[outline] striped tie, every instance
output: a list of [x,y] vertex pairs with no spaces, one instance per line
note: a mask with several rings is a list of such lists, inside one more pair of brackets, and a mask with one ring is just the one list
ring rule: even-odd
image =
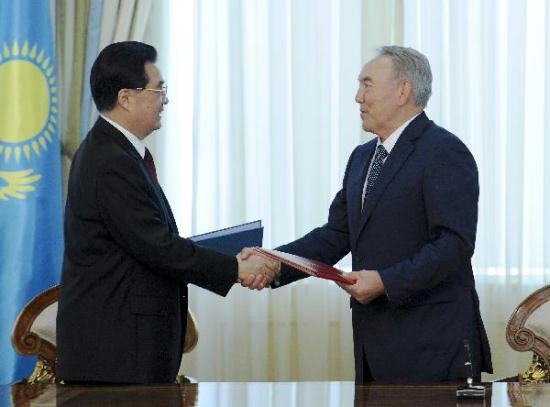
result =
[[366,203],[367,196],[371,193],[374,188],[376,181],[380,174],[384,165],[384,161],[388,155],[386,150],[383,145],[378,145],[367,180],[367,184],[364,197],[363,204],[363,211]]

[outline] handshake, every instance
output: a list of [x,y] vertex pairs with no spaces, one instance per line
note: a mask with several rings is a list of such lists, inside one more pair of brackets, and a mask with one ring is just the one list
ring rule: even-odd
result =
[[243,287],[247,287],[252,290],[255,289],[260,290],[271,284],[271,282],[280,276],[280,270],[281,266],[279,262],[272,261],[258,255],[250,248],[245,248],[237,255],[238,267],[238,282],[240,282]]
[[[238,265],[238,281],[245,288],[260,290],[271,284],[272,281],[279,278],[281,271],[281,266],[280,262],[273,261],[265,258],[259,255],[251,248],[245,248],[237,255]],[[346,284],[338,282],[335,283],[359,302],[363,304],[367,304],[382,295],[385,295],[385,287],[378,271],[374,270],[361,270],[350,273],[344,273],[345,277],[354,283]]]
[[[267,259],[259,255],[251,248],[245,248],[237,255],[238,265],[238,281],[245,288],[260,290],[271,284],[272,281],[279,278],[281,271],[281,263]],[[359,302],[363,304],[367,304],[382,295],[386,295],[383,282],[378,271],[374,270],[361,270],[350,273],[344,273],[345,277],[354,283],[346,284],[338,282],[335,283]]]

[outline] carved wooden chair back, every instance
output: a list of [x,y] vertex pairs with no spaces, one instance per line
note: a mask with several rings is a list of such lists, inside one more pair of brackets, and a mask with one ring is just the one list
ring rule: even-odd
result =
[[[31,383],[56,383],[56,321],[59,292],[59,286],[57,285],[42,292],[29,301],[22,310],[16,320],[12,333],[12,343],[16,351],[23,355],[37,355],[37,360],[34,371],[27,381]],[[183,353],[191,352],[197,344],[199,335],[196,321],[192,312],[188,309],[187,318],[187,328],[185,337]]]

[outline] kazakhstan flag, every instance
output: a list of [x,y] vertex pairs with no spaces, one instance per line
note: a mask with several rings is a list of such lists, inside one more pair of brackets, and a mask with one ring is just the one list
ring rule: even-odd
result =
[[51,20],[50,1],[34,0],[2,1],[0,3],[0,384],[6,384],[28,375],[32,370],[33,358],[17,356],[11,345],[11,332],[15,319],[25,303],[38,293],[59,281],[62,258],[62,199],[58,107],[59,103],[57,83],[55,51]]

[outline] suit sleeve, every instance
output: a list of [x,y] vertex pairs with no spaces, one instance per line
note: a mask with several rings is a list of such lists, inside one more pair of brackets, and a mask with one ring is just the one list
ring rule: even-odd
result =
[[415,255],[385,269],[379,270],[388,298],[397,303],[404,304],[415,294],[434,287],[455,273],[459,273],[469,264],[474,251],[477,222],[477,208],[479,192],[477,168],[473,157],[464,144],[459,140],[453,137],[449,142],[434,151],[433,158],[426,168],[423,179],[423,188],[429,240]]
[[186,283],[192,283],[225,296],[237,279],[238,269],[236,258],[202,248],[170,231],[155,200],[151,196],[150,186],[144,177],[140,177],[141,171],[137,162],[131,158],[120,160],[116,166],[111,166],[98,176],[96,186],[98,207],[107,229],[118,245],[122,247],[138,262],[154,273],[158,273]]
[[[343,258],[350,250],[346,190],[346,185],[349,171],[352,162],[359,147],[352,152],[345,171],[342,189],[337,193],[330,206],[328,220],[326,224],[313,230],[301,238],[291,243],[276,248],[276,250],[297,255],[311,259],[317,260],[328,264],[333,265]],[[309,275],[286,266],[282,266],[281,277],[278,286],[284,285],[309,276]]]

